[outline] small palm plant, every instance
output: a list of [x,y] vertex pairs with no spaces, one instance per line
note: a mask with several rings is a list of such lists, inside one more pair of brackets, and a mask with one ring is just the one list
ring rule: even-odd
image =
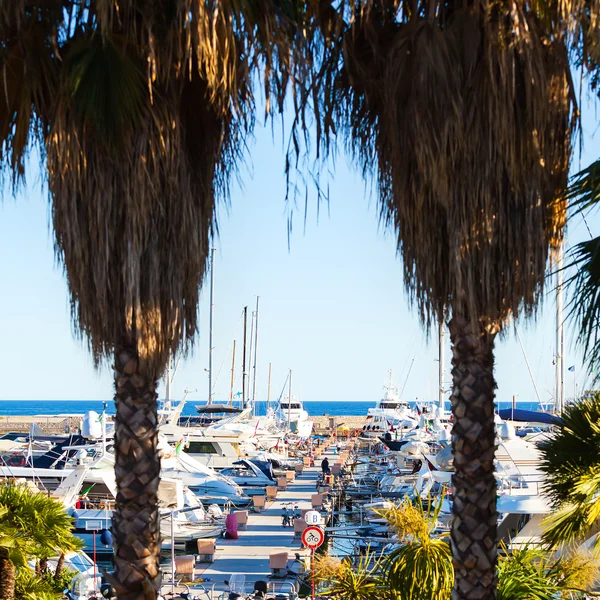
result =
[[541,457],[541,469],[546,475],[546,483],[545,492],[556,510],[545,520],[544,540],[552,546],[565,542],[572,542],[587,534],[600,517],[600,461],[597,450],[600,446],[600,393],[595,392],[572,406],[566,408],[562,416],[562,422],[558,424],[552,437],[547,441],[540,445]]
[[43,560],[66,551],[77,550],[80,546],[80,542],[72,533],[72,520],[60,502],[32,489],[25,485],[15,484],[0,485],[0,600],[13,600],[18,571],[28,569],[27,560],[31,558]]
[[402,545],[387,556],[382,565],[382,573],[380,579],[380,589],[392,599],[413,600],[424,598],[434,598],[442,600],[450,597],[454,580],[451,551],[446,536],[435,536],[434,533],[444,494],[434,506],[430,500],[426,511],[419,500],[415,505],[409,499],[380,513],[397,532]]
[[313,567],[313,576],[315,580],[315,584],[319,585],[321,594],[334,597],[338,600],[374,600],[382,597],[378,592],[378,576],[379,564],[371,552],[367,551],[365,555],[361,555],[356,565],[347,559],[340,560],[330,555],[322,555],[315,559]]
[[498,568],[498,600],[552,600],[559,597],[584,598],[587,590],[594,587],[598,582],[600,560],[597,555],[580,552],[573,552],[565,556],[554,559],[542,548],[524,547],[500,558]]

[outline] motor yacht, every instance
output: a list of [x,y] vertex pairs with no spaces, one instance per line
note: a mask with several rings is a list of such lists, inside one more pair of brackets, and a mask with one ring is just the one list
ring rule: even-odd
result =
[[278,422],[287,428],[287,430],[301,438],[307,438],[312,434],[314,422],[310,421],[308,413],[304,408],[302,403],[295,395],[289,396],[289,395],[281,398],[279,405],[276,410],[276,417]]

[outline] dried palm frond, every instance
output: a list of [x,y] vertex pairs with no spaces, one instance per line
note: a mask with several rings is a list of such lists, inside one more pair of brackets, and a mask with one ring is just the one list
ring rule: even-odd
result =
[[16,182],[23,176],[25,156],[36,139],[46,157],[57,256],[65,268],[71,293],[73,321],[77,332],[86,338],[97,362],[111,355],[116,339],[134,339],[145,368],[159,373],[169,353],[192,341],[197,328],[198,289],[203,280],[211,239],[216,232],[215,207],[218,197],[227,201],[230,176],[236,169],[255,118],[254,90],[260,80],[266,99],[280,110],[291,79],[301,72],[303,62],[294,61],[294,45],[302,36],[303,7],[289,0],[226,2],[122,0],[48,0],[47,4],[24,0],[0,5],[0,51],[6,91],[0,101],[0,135],[3,165]]
[[395,229],[404,265],[405,282],[411,299],[416,303],[423,321],[429,326],[448,305],[462,313],[501,322],[512,313],[533,313],[540,297],[551,248],[561,242],[567,204],[559,198],[565,187],[573,134],[577,121],[575,94],[570,72],[568,36],[570,22],[564,20],[565,9],[552,2],[545,5],[549,20],[528,4],[506,1],[462,3],[413,2],[365,0],[344,4],[343,55],[337,62],[336,89],[319,95],[321,116],[334,107],[335,125],[366,176],[374,175],[378,185],[382,221]]

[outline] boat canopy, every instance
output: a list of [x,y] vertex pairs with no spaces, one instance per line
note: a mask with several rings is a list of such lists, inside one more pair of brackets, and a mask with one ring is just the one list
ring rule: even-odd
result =
[[563,421],[560,417],[543,412],[532,411],[523,409],[515,409],[510,408],[506,409],[498,410],[498,414],[501,419],[519,422],[542,423],[542,424],[555,425],[559,424]]
[[195,407],[198,413],[205,414],[228,413],[238,413],[242,412],[242,408],[231,405],[215,404],[208,404],[204,405]]

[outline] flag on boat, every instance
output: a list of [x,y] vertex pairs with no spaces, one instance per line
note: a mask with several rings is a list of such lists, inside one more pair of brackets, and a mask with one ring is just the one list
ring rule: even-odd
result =
[[177,444],[175,448],[176,454],[176,455],[180,455],[183,445],[183,439],[181,439]]
[[574,372],[575,368],[574,364],[573,366],[568,367],[568,371],[573,372]]

